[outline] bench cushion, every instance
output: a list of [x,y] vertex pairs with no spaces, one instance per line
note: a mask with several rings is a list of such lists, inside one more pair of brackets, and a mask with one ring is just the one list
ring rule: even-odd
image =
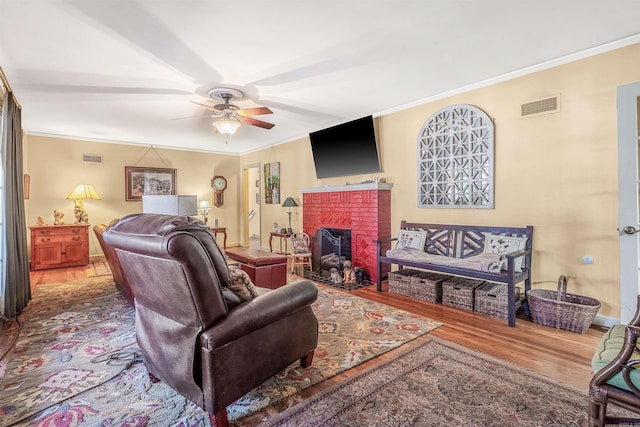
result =
[[287,259],[286,255],[275,254],[261,249],[241,248],[230,248],[225,251],[227,256],[238,261],[251,265],[260,266],[286,263]]
[[393,249],[386,252],[387,257],[399,260],[416,262],[443,266],[456,267],[472,270],[494,273],[500,273],[503,256],[498,254],[483,254],[465,258],[457,258],[430,254],[422,251],[411,249]]
[[[626,325],[618,324],[610,328],[603,336],[596,350],[591,363],[593,372],[598,372],[602,369],[614,359],[615,359],[624,344]],[[621,372],[613,376],[607,383],[614,386],[630,391],[623,378]],[[631,371],[630,377],[633,383],[640,388],[640,369],[636,368]],[[634,352],[630,360],[636,360],[640,359],[640,353]]]

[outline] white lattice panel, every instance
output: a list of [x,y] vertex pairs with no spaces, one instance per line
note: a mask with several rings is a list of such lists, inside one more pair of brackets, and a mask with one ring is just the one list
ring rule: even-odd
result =
[[442,109],[433,114],[425,123],[418,134],[418,207],[455,208],[494,208],[494,202],[494,126],[489,116],[479,109],[470,105],[454,105]]

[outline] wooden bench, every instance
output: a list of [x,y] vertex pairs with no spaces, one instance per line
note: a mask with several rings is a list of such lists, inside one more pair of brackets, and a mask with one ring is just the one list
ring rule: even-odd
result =
[[245,271],[256,286],[273,289],[275,289],[286,284],[287,274],[287,256],[273,253],[264,250],[238,247],[234,247],[225,251],[226,256],[238,262],[241,269]]
[[[387,252],[398,239],[374,240],[377,247],[377,291],[382,292],[383,264],[398,265],[399,269],[410,267],[451,275],[483,280],[508,285],[508,325],[514,328],[516,315],[515,285],[521,282],[525,283],[524,296],[531,287],[531,272],[533,227],[529,226],[520,228],[512,227],[479,226],[416,223],[412,223],[402,220],[400,230],[418,230],[426,232],[426,239],[424,249],[428,254],[463,259],[483,254],[486,235],[496,235],[514,237],[527,237],[525,248],[505,255],[507,266],[505,270],[494,272],[475,270],[459,266],[435,264],[422,261],[410,260],[388,257]],[[516,260],[523,256],[523,264],[521,269],[516,268]]]

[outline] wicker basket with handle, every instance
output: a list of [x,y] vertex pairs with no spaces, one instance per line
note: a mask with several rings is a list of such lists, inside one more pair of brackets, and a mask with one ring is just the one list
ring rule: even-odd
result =
[[567,278],[562,274],[559,278],[557,291],[541,289],[532,289],[527,292],[527,298],[531,312],[531,315],[534,323],[542,325],[584,334],[588,329],[591,324],[601,305],[599,301],[593,298],[566,293],[567,287]]

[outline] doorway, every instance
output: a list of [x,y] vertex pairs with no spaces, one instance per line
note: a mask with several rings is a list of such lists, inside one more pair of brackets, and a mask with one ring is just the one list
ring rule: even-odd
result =
[[617,97],[618,107],[618,163],[619,185],[619,213],[620,283],[620,319],[622,323],[628,322],[635,312],[637,297],[639,293],[640,273],[640,171],[638,163],[640,158],[639,141],[640,130],[639,126],[640,102],[640,82],[618,87]]
[[243,167],[244,187],[243,185],[244,201],[243,226],[244,233],[243,242],[244,247],[260,249],[261,245],[261,222],[260,207],[262,202],[261,197],[260,164],[254,164]]

